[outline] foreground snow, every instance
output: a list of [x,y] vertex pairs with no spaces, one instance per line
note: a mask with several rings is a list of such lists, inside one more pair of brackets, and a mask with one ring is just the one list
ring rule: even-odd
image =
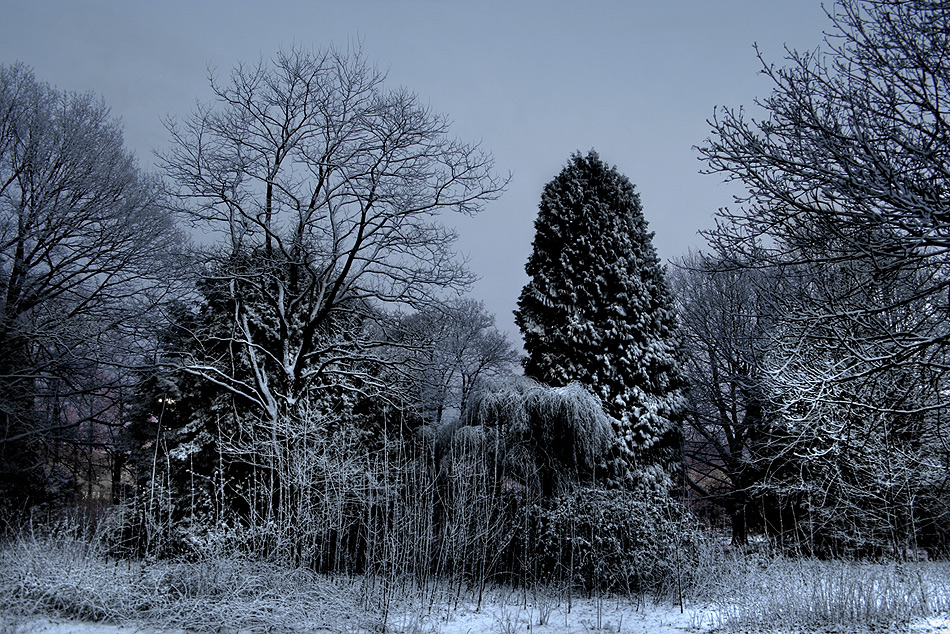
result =
[[[512,596],[509,600],[493,601],[478,609],[473,605],[461,603],[456,607],[435,609],[428,613],[414,605],[394,610],[385,631],[395,634],[519,634],[525,632],[543,634],[582,634],[587,632],[626,634],[682,634],[725,633],[731,631],[722,627],[715,611],[696,607],[688,607],[681,612],[679,606],[635,602],[625,599],[574,599],[570,608],[541,600],[515,602]],[[36,617],[0,620],[0,634],[190,634],[182,629],[169,629],[146,624],[113,625]],[[899,627],[887,631],[914,634],[950,634],[950,616],[924,619],[907,627]],[[358,634],[367,630],[354,629],[342,623],[337,627],[315,624],[314,629],[302,629],[301,632],[333,632]],[[846,630],[822,629],[822,634]],[[783,631],[774,634],[799,634]]]
[[[687,605],[681,611],[671,590],[664,601],[639,600],[635,597],[588,597],[564,586],[466,585],[455,578],[418,580],[408,576],[329,576],[231,554],[191,561],[113,560],[76,541],[31,538],[12,542],[0,549],[0,634],[258,634],[372,633],[441,634],[513,634],[652,633],[656,634],[773,631],[777,634],[818,633],[911,632],[915,634],[950,634],[950,562],[846,562],[755,556],[720,557],[701,561],[695,587],[686,588]],[[119,626],[72,619],[97,619]],[[891,626],[910,621],[912,626]]]
[[461,605],[456,609],[446,610],[441,614],[421,616],[409,609],[390,620],[391,632],[431,632],[441,634],[493,633],[504,634],[531,632],[558,634],[585,632],[651,633],[666,634],[703,631],[697,618],[702,613],[688,609],[681,613],[678,606],[635,602],[628,599],[572,599],[570,609],[565,601],[558,602],[537,598],[525,600],[515,594],[506,600],[491,602],[478,611],[473,605]]
[[[637,606],[628,602],[604,601],[598,607],[598,601],[584,600],[574,603],[569,613],[565,606],[557,608],[492,604],[475,611],[474,606],[465,606],[437,615],[421,615],[417,612],[405,611],[391,617],[385,632],[423,634],[513,634],[527,632],[562,634],[588,632],[677,634],[707,631],[709,628],[698,628],[694,613],[687,611],[681,614],[678,607],[646,605]],[[181,629],[163,629],[150,625],[132,625],[120,626],[35,617],[17,621],[15,625],[9,621],[6,630],[0,627],[0,632],[23,634],[187,634]],[[331,630],[324,625],[312,632],[356,632],[341,624],[339,628]]]

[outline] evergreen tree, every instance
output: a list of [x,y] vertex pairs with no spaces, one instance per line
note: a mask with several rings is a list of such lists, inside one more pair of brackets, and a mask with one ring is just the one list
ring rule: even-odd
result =
[[575,153],[560,174],[545,186],[541,200],[532,254],[525,268],[531,279],[522,292],[514,315],[525,339],[525,374],[555,387],[577,381],[601,398],[606,412],[615,419],[616,442],[606,474],[611,485],[634,486],[645,479],[657,484],[667,483],[670,470],[680,463],[682,380],[679,365],[681,346],[672,299],[641,208],[639,197],[630,181],[592,151],[585,156]]

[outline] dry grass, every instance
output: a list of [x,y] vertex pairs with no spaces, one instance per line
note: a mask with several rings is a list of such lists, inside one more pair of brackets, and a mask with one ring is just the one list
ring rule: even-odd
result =
[[44,614],[79,620],[118,624],[146,624],[185,629],[194,633],[250,631],[287,632],[345,631],[358,632],[377,629],[380,619],[369,608],[360,581],[322,577],[302,569],[292,569],[262,562],[253,562],[240,557],[221,556],[190,562],[145,562],[109,559],[92,539],[84,539],[65,531],[57,534],[24,534],[0,547],[0,613],[17,616]]
[[[52,532],[26,532],[0,546],[0,617],[27,617],[38,614],[85,621],[177,628],[198,634],[214,632],[345,632],[390,631],[429,632],[458,608],[461,585],[435,583],[423,590],[410,581],[361,578],[334,578],[300,569],[220,553],[189,562],[115,560],[107,556],[96,540],[66,529]],[[707,581],[694,588],[690,603],[707,607],[693,625],[725,631],[880,631],[939,614],[950,613],[950,563],[865,563],[783,559],[763,555],[725,556],[720,553],[708,556],[696,574]],[[539,588],[516,591],[519,601],[535,606],[529,621],[534,624],[550,622],[552,610],[564,610],[564,597],[542,596]],[[513,625],[499,621],[496,625],[500,632]]]
[[727,631],[832,631],[884,630],[928,617],[950,612],[950,562],[888,563],[800,560],[756,556],[723,558],[709,568],[707,585],[696,598],[711,606],[706,625],[723,628]]

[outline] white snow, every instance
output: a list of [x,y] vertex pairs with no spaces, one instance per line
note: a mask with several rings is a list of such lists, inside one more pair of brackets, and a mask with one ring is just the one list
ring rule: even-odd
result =
[[435,634],[450,634],[487,633],[510,634],[525,632],[535,632],[539,634],[573,634],[583,632],[608,632],[669,634],[704,631],[696,628],[702,614],[687,608],[682,614],[678,606],[638,601],[627,598],[572,598],[569,606],[566,597],[532,597],[530,590],[526,598],[521,592],[514,591],[508,596],[494,596],[478,610],[476,605],[468,602],[441,613],[422,615],[413,609],[405,610],[390,620],[387,631],[400,632],[431,632]]
[[27,617],[15,618],[9,617],[0,617],[0,632],[15,634],[188,634],[184,631],[179,629],[156,629],[146,626],[132,625],[122,626],[38,617]]
[[950,615],[945,615],[941,617],[934,617],[928,618],[916,623],[912,624],[909,630],[912,634],[950,634]]
[[[527,633],[550,634],[577,634],[585,632],[639,634],[675,634],[704,632],[708,627],[708,621],[698,628],[703,615],[689,608],[682,614],[677,606],[637,602],[626,599],[573,599],[570,611],[564,602],[528,599],[527,604],[518,592],[506,600],[493,599],[478,609],[470,602],[460,603],[457,608],[428,611],[424,606],[407,606],[392,613],[385,631],[389,633],[438,634],[514,634]],[[181,629],[162,629],[148,624],[120,626],[35,617],[5,622],[0,619],[0,632],[22,634],[185,634]],[[339,632],[353,632],[347,625],[340,624]],[[325,625],[316,631],[328,631]]]
[[[443,606],[430,610],[423,606],[407,605],[393,610],[384,631],[393,634],[515,634],[526,633],[549,634],[581,634],[591,632],[602,634],[699,634],[723,631],[719,613],[712,609],[688,606],[681,612],[679,606],[625,598],[573,598],[569,609],[565,599],[524,596],[519,592],[511,592],[507,597],[498,595],[489,598],[479,610],[473,602],[465,601],[447,608]],[[122,626],[43,617],[0,617],[0,631],[4,634],[189,634],[185,630],[133,623]],[[950,634],[950,616],[925,618],[899,630],[912,634]],[[342,622],[334,632],[358,634],[367,630],[356,630]],[[325,623],[313,629],[300,629],[301,633],[330,631]],[[792,633],[783,631],[771,634],[807,634],[807,629]]]

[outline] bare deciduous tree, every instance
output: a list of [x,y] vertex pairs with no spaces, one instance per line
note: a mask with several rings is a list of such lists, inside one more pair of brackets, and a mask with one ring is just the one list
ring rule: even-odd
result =
[[[766,112],[764,120],[749,120],[742,110],[721,109],[710,122],[713,136],[700,150],[711,171],[741,182],[749,193],[737,201],[738,208],[721,210],[719,227],[708,235],[720,253],[755,259],[758,265],[829,264],[862,260],[865,267],[886,274],[896,266],[917,272],[915,293],[873,299],[861,313],[877,328],[879,367],[913,358],[916,363],[928,363],[934,348],[944,347],[950,340],[946,325],[950,223],[945,201],[950,179],[950,67],[944,62],[950,55],[950,6],[921,0],[841,0],[828,11],[832,24],[824,52],[790,52],[784,68],[763,62],[763,71],[773,82],[772,95],[756,104]],[[924,297],[930,298],[912,329],[876,317]],[[811,308],[811,319],[844,316],[826,305]]]
[[451,411],[461,414],[474,391],[485,381],[511,372],[519,357],[508,338],[496,328],[494,317],[486,311],[483,303],[472,299],[458,299],[445,302],[407,316],[400,326],[400,341],[414,348],[407,363],[412,366],[412,380],[426,422],[437,425],[443,423],[446,412]]
[[210,244],[199,256],[204,267],[200,288],[204,297],[190,342],[175,353],[178,367],[215,395],[218,404],[195,416],[188,413],[174,455],[188,462],[201,449],[235,501],[243,495],[242,521],[268,527],[281,536],[308,520],[305,501],[319,498],[319,485],[300,477],[313,449],[338,429],[352,430],[364,450],[387,448],[388,417],[400,418],[406,395],[406,369],[400,366],[406,345],[393,336],[397,313],[424,309],[466,289],[473,278],[453,250],[456,234],[440,221],[444,211],[471,215],[501,193],[506,181],[494,175],[491,156],[450,136],[448,121],[423,106],[411,92],[384,88],[384,76],[366,63],[360,51],[292,49],[254,65],[237,65],[227,78],[210,77],[214,100],[181,121],[168,121],[173,146],[160,158],[178,211],[206,232]]
[[684,370],[688,378],[685,441],[688,483],[702,498],[724,508],[730,517],[733,545],[744,545],[755,514],[749,488],[756,483],[758,470],[750,462],[752,449],[761,441],[765,426],[764,418],[768,405],[763,380],[765,358],[774,321],[769,293],[775,289],[765,281],[771,276],[762,271],[736,269],[722,270],[718,258],[690,253],[671,270],[671,285],[677,300],[686,347]]
[[55,441],[82,441],[73,431],[91,423],[105,424],[115,419],[114,407],[120,386],[127,385],[132,374],[123,369],[141,363],[141,348],[152,325],[160,319],[154,310],[174,290],[183,238],[162,205],[158,185],[139,171],[132,155],[124,149],[121,129],[102,102],[89,95],[66,94],[36,80],[27,67],[0,67],[0,464],[6,476],[33,479],[48,465],[43,446]]
[[[421,307],[443,292],[463,289],[472,279],[451,249],[456,235],[439,222],[438,215],[447,209],[470,215],[501,192],[505,182],[493,175],[490,155],[448,136],[448,120],[429,111],[407,90],[385,90],[382,74],[370,67],[359,52],[293,50],[277,54],[273,61],[237,66],[225,81],[211,77],[215,99],[183,122],[168,122],[174,145],[161,162],[171,182],[175,184],[179,210],[212,233],[217,242],[205,253],[210,276],[218,279],[231,311],[226,348],[233,358],[210,364],[192,363],[185,366],[257,406],[264,420],[274,421],[292,412],[334,372],[349,372],[358,358],[372,358],[382,339],[374,334],[343,340],[332,335],[332,318],[376,304]],[[232,371],[237,359],[248,369],[246,375]]]

